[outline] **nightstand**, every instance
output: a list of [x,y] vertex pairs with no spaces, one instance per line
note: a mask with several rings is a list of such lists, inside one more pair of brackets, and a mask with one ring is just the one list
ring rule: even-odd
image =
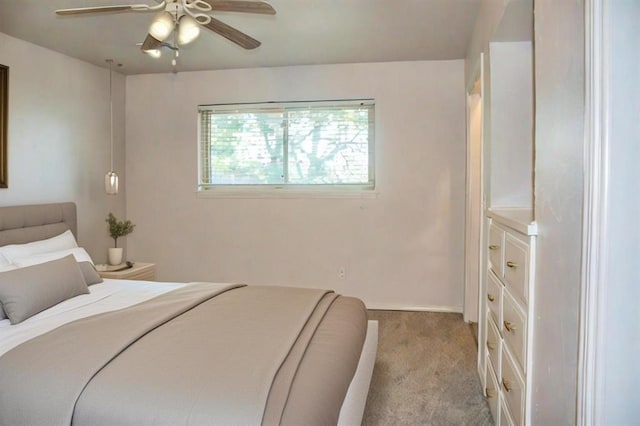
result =
[[137,280],[154,281],[155,279],[155,263],[150,263],[136,262],[133,267],[124,270],[111,272],[104,271],[98,272],[102,278],[115,279]]

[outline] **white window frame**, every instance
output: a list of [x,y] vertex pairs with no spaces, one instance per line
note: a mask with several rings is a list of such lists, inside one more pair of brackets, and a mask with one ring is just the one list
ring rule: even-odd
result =
[[[198,105],[197,157],[198,180],[196,193],[198,198],[376,198],[375,181],[375,105],[374,99],[359,99],[355,100],[323,101],[302,101],[232,104]],[[369,182],[365,184],[310,184],[306,185],[282,184],[239,185],[207,184],[202,184],[202,151],[201,146],[202,140],[201,111],[231,112],[252,111],[281,111],[286,109],[293,110],[297,109],[358,106],[371,106],[373,112],[369,117],[369,174]]]

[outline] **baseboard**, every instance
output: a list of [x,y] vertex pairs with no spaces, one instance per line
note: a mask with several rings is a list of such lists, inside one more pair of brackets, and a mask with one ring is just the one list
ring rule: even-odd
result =
[[463,306],[410,306],[394,304],[376,303],[367,304],[367,310],[381,310],[404,311],[432,312],[457,313],[463,313]]

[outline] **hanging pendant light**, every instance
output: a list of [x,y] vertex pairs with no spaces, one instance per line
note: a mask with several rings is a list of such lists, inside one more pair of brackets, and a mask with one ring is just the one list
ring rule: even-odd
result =
[[110,169],[105,176],[105,190],[108,195],[117,195],[118,191],[118,176],[113,169],[113,112],[112,89],[112,69],[113,59],[107,59],[106,62],[109,63],[109,92],[110,114]]

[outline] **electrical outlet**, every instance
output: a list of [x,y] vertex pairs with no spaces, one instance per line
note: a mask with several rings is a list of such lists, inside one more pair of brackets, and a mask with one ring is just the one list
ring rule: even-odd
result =
[[338,271],[338,275],[339,279],[344,280],[346,276],[346,272],[344,267],[340,267]]

